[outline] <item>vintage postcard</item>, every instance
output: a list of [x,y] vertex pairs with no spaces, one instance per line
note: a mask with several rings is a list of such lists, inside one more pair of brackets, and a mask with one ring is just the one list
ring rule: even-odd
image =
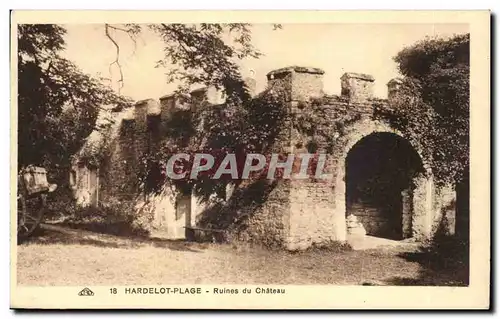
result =
[[158,309],[489,309],[490,302],[490,11],[259,11],[178,11],[12,11],[11,16],[11,125],[11,308]]

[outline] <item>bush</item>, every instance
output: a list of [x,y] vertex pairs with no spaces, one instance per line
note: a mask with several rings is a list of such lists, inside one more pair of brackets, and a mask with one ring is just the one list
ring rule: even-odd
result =
[[52,212],[59,210],[65,219],[59,223],[74,228],[121,236],[145,236],[149,234],[149,230],[150,220],[148,216],[144,216],[137,211],[133,202],[120,200],[113,198],[107,199],[105,204],[98,207],[77,207],[73,201],[68,201],[61,197],[59,201],[54,201],[50,208]]
[[469,245],[468,240],[457,236],[447,235],[442,235],[435,238],[430,245],[422,248],[423,252],[426,254],[426,258],[430,267],[435,270],[459,270],[468,269],[469,265]]
[[48,195],[46,202],[45,219],[47,220],[64,218],[68,216],[73,215],[77,209],[75,202],[71,195],[70,191],[63,187],[58,189],[53,193]]

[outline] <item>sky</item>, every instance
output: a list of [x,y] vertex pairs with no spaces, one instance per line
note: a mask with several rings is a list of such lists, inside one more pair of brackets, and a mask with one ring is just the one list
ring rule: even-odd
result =
[[[445,37],[469,32],[468,24],[284,24],[282,29],[274,30],[271,24],[260,24],[252,26],[252,43],[265,55],[257,59],[241,60],[242,75],[255,77],[258,92],[263,90],[267,83],[266,74],[275,69],[293,65],[322,68],[324,72],[324,91],[328,94],[340,94],[340,77],[346,72],[357,72],[371,74],[375,79],[374,95],[383,99],[388,96],[386,84],[390,79],[400,76],[393,58],[403,48],[427,37]],[[157,99],[173,91],[177,85],[167,83],[164,69],[155,67],[156,62],[163,57],[163,48],[161,40],[151,33],[145,31],[134,44],[125,34],[117,33],[113,35],[120,46],[120,60],[125,84],[119,92],[136,100],[151,98]],[[64,55],[75,63],[85,72],[94,76],[110,78],[106,83],[116,89],[118,85],[119,73],[116,66],[109,67],[116,57],[116,49],[105,35],[103,24],[64,25],[68,32],[65,37],[67,45]]]

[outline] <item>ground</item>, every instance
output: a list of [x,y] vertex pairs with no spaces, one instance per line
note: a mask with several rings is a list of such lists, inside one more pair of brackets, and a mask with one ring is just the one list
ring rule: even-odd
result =
[[350,251],[330,250],[313,250],[297,253],[281,251],[272,251],[260,248],[237,245],[202,243],[192,243],[181,241],[164,240],[157,238],[134,238],[120,237],[51,225],[44,225],[40,234],[18,246],[17,277],[19,285],[92,285],[177,284],[318,284],[353,285],[461,285],[456,281],[454,272],[446,273],[429,269],[421,259],[418,252],[403,252],[398,247]]

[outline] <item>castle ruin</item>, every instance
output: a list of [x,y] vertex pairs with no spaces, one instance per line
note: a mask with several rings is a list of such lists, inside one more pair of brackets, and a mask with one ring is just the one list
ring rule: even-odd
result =
[[[337,96],[325,95],[323,91],[323,71],[315,68],[293,66],[272,71],[267,76],[269,88],[279,87],[287,92],[287,109],[294,114],[300,114],[313,103],[322,116],[322,122],[309,125],[338,126],[336,133],[312,144],[310,138],[290,124],[278,142],[280,148],[288,153],[327,153],[326,169],[334,178],[327,180],[280,180],[267,195],[264,202],[238,222],[239,226],[226,229],[237,239],[262,243],[269,246],[280,246],[290,250],[305,249],[314,244],[320,245],[332,241],[346,241],[350,235],[366,235],[397,240],[411,239],[422,241],[430,238],[443,221],[447,232],[453,234],[455,230],[455,193],[452,186],[438,186],[434,183],[432,170],[421,146],[410,142],[388,122],[374,117],[375,107],[389,107],[401,82],[397,78],[388,83],[388,100],[376,99],[373,94],[374,78],[368,74],[346,73],[340,78],[341,94]],[[154,152],[163,135],[163,126],[177,109],[192,110],[200,104],[185,105],[176,95],[166,95],[157,100],[150,99],[137,102],[133,108],[117,115],[108,138],[111,146],[106,168],[88,165],[75,158],[71,176],[74,197],[80,205],[97,205],[110,197],[137,202],[137,210],[148,210],[152,217],[151,224],[155,231],[168,238],[186,238],[188,230],[202,227],[197,223],[209,207],[196,196],[168,189],[159,194],[149,196],[142,194],[137,186],[139,175],[138,165],[142,154],[147,151]],[[215,89],[201,89],[192,92],[193,100],[204,100],[211,104],[220,104],[223,98]],[[339,111],[349,121],[338,121]],[[234,190],[228,190],[226,201],[229,201]],[[250,93],[255,84],[249,81]]]

